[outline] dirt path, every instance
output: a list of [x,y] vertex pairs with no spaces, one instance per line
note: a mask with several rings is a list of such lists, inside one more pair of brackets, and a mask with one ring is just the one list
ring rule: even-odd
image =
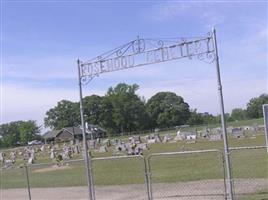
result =
[[[154,199],[173,200],[177,199],[182,200],[223,200],[224,186],[222,180],[207,180],[205,181],[197,181],[182,183],[159,183],[153,184],[153,195]],[[146,185],[122,185],[118,186],[95,186],[96,196],[96,200],[148,200],[146,189]],[[32,188],[31,190],[32,200],[87,200],[87,187],[60,187],[58,188]],[[235,182],[235,189],[236,193],[251,193],[268,188],[268,179],[240,179]],[[0,190],[0,200],[28,200],[28,194],[26,189],[6,189],[4,190]]]

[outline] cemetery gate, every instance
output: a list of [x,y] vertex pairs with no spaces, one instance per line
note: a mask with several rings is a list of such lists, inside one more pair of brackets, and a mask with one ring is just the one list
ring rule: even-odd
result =
[[230,170],[230,165],[229,150],[224,111],[224,106],[220,73],[219,61],[216,35],[216,31],[214,28],[208,35],[194,39],[183,38],[161,39],[142,39],[138,37],[137,39],[129,42],[114,49],[85,62],[78,60],[79,93],[80,95],[80,106],[81,124],[83,131],[84,160],[85,161],[89,200],[95,200],[94,189],[91,165],[92,165],[90,156],[87,154],[88,150],[86,142],[86,134],[84,118],[82,86],[87,84],[95,77],[99,76],[100,74],[122,70],[150,64],[159,63],[184,58],[196,58],[211,63],[215,63],[216,68],[220,106],[221,116],[221,121],[223,133],[224,145],[224,152],[226,167],[228,195],[230,200],[233,200],[233,193],[232,178]]

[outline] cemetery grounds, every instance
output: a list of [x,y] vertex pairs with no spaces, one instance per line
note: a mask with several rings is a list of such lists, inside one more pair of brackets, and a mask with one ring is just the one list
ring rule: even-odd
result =
[[[222,162],[220,154],[215,152],[200,154],[188,154],[153,157],[151,160],[151,177],[154,199],[197,199],[201,200],[218,199],[223,199],[221,195],[224,186],[222,182],[224,170],[222,168]],[[108,152],[102,153],[92,151],[92,157],[97,160],[92,161],[93,176],[96,199],[99,200],[109,199],[113,200],[126,199],[147,199],[146,190],[143,159],[139,157],[131,158],[107,160],[98,158],[108,157],[113,156],[113,147],[109,147]],[[87,192],[84,162],[81,156],[76,156],[72,158],[78,161],[69,162],[61,167],[57,167],[49,158],[49,153],[41,153],[37,155],[37,162],[45,164],[29,167],[29,178],[30,182],[32,199],[87,199]],[[235,150],[231,152],[232,168],[236,195],[234,199],[243,200],[264,200],[268,199],[268,155],[265,148],[260,149],[253,149]],[[25,177],[25,168],[19,168],[7,170],[1,170],[1,174],[0,183],[1,187],[0,200],[8,199],[13,200],[28,199],[27,186],[27,181]],[[196,143],[188,143],[184,141],[151,144],[148,151],[144,151],[144,158],[150,154],[169,152],[177,152],[214,149],[223,150],[223,141],[209,141],[206,139],[198,139]],[[229,137],[229,143],[231,147],[265,146],[265,139],[264,134],[258,134],[253,136],[251,132],[247,131],[247,138],[237,139]],[[23,164],[23,161],[18,159],[15,165],[19,166]],[[173,135],[176,131],[167,131]]]

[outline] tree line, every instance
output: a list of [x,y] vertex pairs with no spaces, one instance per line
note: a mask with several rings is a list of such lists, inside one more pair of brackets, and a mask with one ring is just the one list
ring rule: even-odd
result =
[[[93,95],[84,97],[83,100],[85,120],[87,123],[98,125],[106,129],[109,135],[113,135],[122,134],[130,132],[137,132],[145,130],[149,130],[153,131],[157,128],[167,128],[186,124],[191,125],[211,124],[220,123],[220,115],[215,116],[206,112],[201,114],[195,109],[191,109],[188,103],[184,101],[183,97],[171,92],[158,92],[146,101],[143,97],[139,97],[136,93],[139,88],[137,84],[130,85],[123,83],[119,83],[114,87],[110,87],[104,96]],[[40,126],[36,125],[36,121],[31,120],[29,121],[16,121],[0,125],[0,146],[13,146],[17,144],[25,144],[29,141],[35,139],[40,139]],[[45,127],[56,130],[65,127],[80,126],[80,115],[79,102],[74,102],[66,100],[60,100],[56,106],[48,110],[44,119],[44,123]],[[234,108],[231,113],[227,113],[225,117],[227,121],[232,121],[249,119],[262,117],[262,104],[268,104],[268,94],[263,94],[258,97],[252,98],[247,104],[246,109],[238,108]]]
[[[190,125],[211,124],[220,123],[220,115],[215,116],[206,112],[204,113],[198,113],[196,109],[191,109],[188,103],[184,101],[183,97],[171,92],[159,92],[154,95],[147,101],[142,97],[139,97],[136,93],[139,88],[137,84],[130,85],[123,83],[119,83],[114,87],[110,87],[104,96],[93,95],[85,97],[83,100],[85,119],[89,124],[96,124],[106,129],[110,135],[121,133],[145,130],[153,130],[156,128],[167,128],[186,124]],[[44,120],[45,126],[54,129],[60,129],[63,127],[72,126],[76,126],[80,124],[80,117],[79,102],[73,102],[65,100],[61,100],[57,105],[46,112],[46,116]],[[262,117],[262,105],[268,102],[268,94],[263,94],[258,97],[252,98],[248,103],[246,109],[238,108],[234,108],[231,113],[227,113],[225,117],[227,121],[243,120]]]

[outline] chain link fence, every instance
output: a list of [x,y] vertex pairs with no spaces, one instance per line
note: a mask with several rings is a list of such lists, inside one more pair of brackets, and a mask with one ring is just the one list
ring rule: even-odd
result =
[[[155,200],[159,199],[168,200],[178,199],[183,200],[218,200],[227,199],[223,152],[216,150],[201,150],[199,151],[193,151],[162,153],[150,154],[145,158],[142,156],[124,156],[97,158],[92,159],[92,167],[95,196],[95,200]],[[59,200],[88,199],[87,180],[85,174],[85,170],[84,160],[80,159],[66,162],[26,165],[19,167],[11,167],[4,169],[0,169],[0,200],[35,200],[55,199]],[[235,196],[235,200],[264,200],[268,199],[268,155],[265,147],[240,147],[238,148],[230,148],[233,179]]]
[[27,189],[27,181],[26,168],[24,167],[15,167],[17,168],[11,167],[13,168],[4,169],[0,169],[0,199],[3,200],[16,200],[14,199],[28,200],[29,198],[28,192]]
[[117,156],[119,157],[96,158],[92,159],[93,179],[94,184],[95,196],[96,200],[100,200],[104,199],[115,200],[125,199],[132,200],[148,200],[147,183],[147,179],[145,175],[146,171],[146,163],[144,157],[140,156]]
[[225,195],[226,188],[222,153],[217,150],[204,150],[202,151],[174,152],[175,153],[163,153],[153,154],[148,157],[148,166],[150,174],[150,191],[152,199],[160,199],[171,200],[175,199],[188,200],[207,200],[211,199],[215,200],[225,199],[226,193]]
[[235,200],[268,200],[268,156],[267,152],[266,147],[259,146],[261,147],[245,147],[231,148],[231,160],[234,186]]
[[31,190],[32,199],[40,199],[40,189],[41,187],[43,192],[47,195],[47,199],[80,199],[87,199],[88,195],[87,194],[87,183],[85,175],[85,168],[83,160],[75,160],[73,161],[61,162],[56,164],[48,163],[50,164],[35,165],[31,165],[28,167],[29,175],[29,179]]

